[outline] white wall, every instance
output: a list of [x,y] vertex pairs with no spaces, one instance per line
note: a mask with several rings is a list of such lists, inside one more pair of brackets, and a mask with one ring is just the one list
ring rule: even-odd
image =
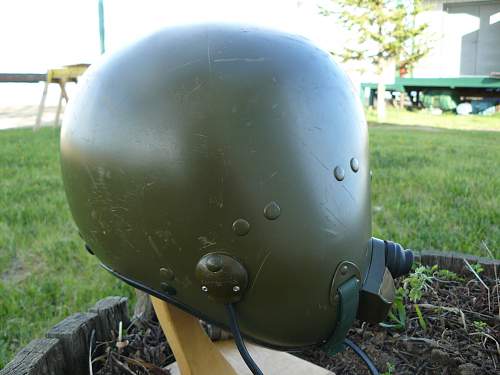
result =
[[[413,77],[455,77],[466,74],[490,74],[485,70],[489,70],[496,65],[496,54],[484,54],[492,48],[493,44],[497,43],[497,49],[500,50],[500,22],[490,23],[483,18],[480,26],[480,15],[478,10],[477,15],[467,14],[468,9],[475,3],[483,9],[500,9],[500,1],[476,1],[439,0],[426,2],[432,8],[420,16],[420,20],[429,23],[429,28],[434,40],[434,48],[431,53],[420,61],[415,68],[413,73]],[[480,55],[484,59],[489,59],[487,68],[474,70],[466,67],[467,63],[463,59],[481,59]],[[492,28],[486,33],[479,34],[489,38],[488,44],[477,44],[475,40],[470,40],[474,32],[479,31],[481,25],[482,31],[486,28]],[[468,51],[463,48],[471,48],[470,43],[476,43],[480,50],[477,56],[470,56]],[[452,4],[450,13],[443,10],[444,4]],[[458,8],[460,2],[464,5]],[[459,10],[463,8],[463,13]],[[492,22],[496,21],[492,17]]]

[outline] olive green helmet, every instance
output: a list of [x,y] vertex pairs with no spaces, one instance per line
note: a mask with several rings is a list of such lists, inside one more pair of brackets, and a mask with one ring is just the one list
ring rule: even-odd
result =
[[[200,318],[225,327],[229,322],[224,305],[234,302],[244,336],[271,347],[290,349],[325,343],[339,344],[356,315],[370,321],[382,320],[393,298],[394,287],[391,275],[407,272],[412,257],[397,245],[371,238],[370,176],[367,127],[361,106],[350,82],[328,54],[302,38],[275,31],[230,25],[197,25],[165,29],[105,58],[87,71],[65,115],[61,137],[61,155],[64,183],[72,215],[87,245],[109,271],[134,286],[170,302]],[[391,255],[396,266],[389,267]]]

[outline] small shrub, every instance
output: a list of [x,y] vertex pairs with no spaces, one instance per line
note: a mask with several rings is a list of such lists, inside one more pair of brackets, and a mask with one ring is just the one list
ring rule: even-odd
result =
[[463,281],[464,279],[456,274],[455,272],[444,269],[440,269],[433,275],[439,279],[443,280],[452,281]]
[[394,375],[395,373],[395,365],[389,362],[386,363],[387,369],[387,370],[380,374],[383,375]]
[[477,332],[484,332],[487,330],[488,326],[488,325],[486,322],[482,321],[474,321],[473,324],[474,327]]
[[434,281],[433,273],[438,270],[436,265],[430,268],[425,266],[418,266],[413,273],[404,279],[403,283],[403,287],[405,291],[407,291],[409,299],[414,303],[418,303],[420,300],[424,291],[427,291],[431,286],[433,279]]
[[484,269],[481,264],[477,263],[470,265],[473,270],[479,275],[484,271]]

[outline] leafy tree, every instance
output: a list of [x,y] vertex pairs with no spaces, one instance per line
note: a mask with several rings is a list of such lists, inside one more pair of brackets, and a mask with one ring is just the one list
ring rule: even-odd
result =
[[340,57],[342,61],[357,60],[368,61],[375,67],[375,71],[378,76],[377,99],[377,112],[379,120],[385,119],[385,86],[383,78],[387,71],[394,63],[399,71],[410,71],[415,63],[428,53],[431,48],[426,32],[428,27],[428,23],[416,23],[416,16],[424,10],[422,0],[330,0],[329,8],[320,6],[320,13],[326,16],[335,15],[342,25],[354,36],[354,40],[347,43],[342,52],[332,52],[333,55]]

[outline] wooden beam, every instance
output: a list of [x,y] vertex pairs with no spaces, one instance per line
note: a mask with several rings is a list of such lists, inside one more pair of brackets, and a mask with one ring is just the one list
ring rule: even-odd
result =
[[170,346],[175,357],[179,368],[182,375],[238,375],[232,367],[225,359],[203,330],[198,320],[193,316],[162,300],[155,297],[151,297],[154,309]]
[[9,83],[35,83],[45,81],[47,76],[46,73],[0,73],[0,82]]
[[[233,340],[226,340],[213,343],[203,331],[197,318],[160,299],[151,297],[154,308],[177,362],[167,366],[172,375],[223,375],[227,374],[240,375],[251,375],[250,371],[244,362]],[[336,375],[321,367],[287,353],[261,347],[247,342],[247,348],[264,374],[279,375]]]
[[[277,375],[336,375],[326,369],[287,353],[264,348],[251,343],[246,343],[247,348],[253,358],[258,364],[264,374]],[[229,362],[239,375],[251,375],[250,371],[247,367],[232,340],[225,340],[214,343],[225,358]],[[176,362],[166,367],[173,375],[182,375]]]

